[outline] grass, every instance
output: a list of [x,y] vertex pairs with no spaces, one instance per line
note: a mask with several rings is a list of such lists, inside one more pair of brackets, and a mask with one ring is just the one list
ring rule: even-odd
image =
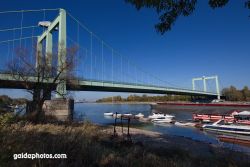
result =
[[[224,155],[219,152],[214,152],[211,157],[195,156],[180,148],[155,148],[148,145],[144,145],[140,142],[134,143],[129,143],[120,139],[122,138],[111,139],[110,134],[104,133],[103,128],[87,122],[81,124],[75,123],[60,123],[33,124],[21,119],[14,121],[10,115],[3,115],[0,119],[0,166],[3,167],[7,166],[20,167],[32,166],[41,167],[58,166],[62,167],[89,166],[117,167],[121,166],[127,167],[138,167],[142,166],[149,167],[153,166],[162,167],[190,167],[201,166],[205,167],[216,166],[229,166],[233,167],[240,166],[249,166],[249,161],[233,154]],[[32,160],[26,159],[13,160],[13,153],[30,153],[44,153],[55,154],[59,153],[67,154],[67,159],[36,159]]]

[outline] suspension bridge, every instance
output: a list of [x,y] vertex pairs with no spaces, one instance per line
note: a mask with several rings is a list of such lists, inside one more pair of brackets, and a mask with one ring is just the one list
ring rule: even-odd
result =
[[[96,91],[119,92],[150,93],[158,94],[179,95],[204,96],[212,98],[220,98],[219,84],[217,76],[209,79],[216,78],[216,91],[207,91],[206,80],[210,78],[203,77],[193,80],[193,89],[182,88],[167,82],[146,71],[139,67],[129,58],[124,56],[117,51],[89,29],[80,21],[71,14],[63,9],[40,9],[38,10],[5,11],[0,12],[0,18],[8,18],[6,22],[1,21],[0,30],[0,52],[1,56],[0,69],[0,88],[19,89],[25,89],[22,83],[23,81],[22,77],[13,77],[8,70],[6,64],[13,64],[17,61],[22,61],[15,59],[16,54],[16,48],[25,48],[29,57],[27,61],[29,65],[36,67],[39,65],[39,58],[37,52],[43,52],[46,57],[46,63],[51,65],[56,64],[60,68],[67,58],[66,50],[71,46],[77,46],[74,74],[74,85],[70,82],[66,82],[58,83],[55,88],[61,93],[56,96],[60,97],[68,91]],[[204,86],[204,90],[197,90],[194,84],[196,80],[203,80]],[[27,76],[26,78],[31,84],[36,82],[36,76]],[[46,56],[50,53],[58,55],[56,60]],[[51,83],[48,79],[47,83]]]

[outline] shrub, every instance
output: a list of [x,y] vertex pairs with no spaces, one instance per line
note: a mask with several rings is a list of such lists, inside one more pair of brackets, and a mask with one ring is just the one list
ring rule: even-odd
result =
[[10,112],[0,115],[0,126],[4,126],[14,123],[16,120],[16,115],[12,113],[8,113]]

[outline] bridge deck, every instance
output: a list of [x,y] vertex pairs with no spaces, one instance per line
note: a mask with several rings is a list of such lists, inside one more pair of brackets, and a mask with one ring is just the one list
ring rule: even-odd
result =
[[[217,93],[199,91],[193,90],[176,88],[166,87],[151,85],[136,84],[126,83],[113,82],[103,81],[84,80],[78,79],[80,80],[73,80],[73,82],[67,84],[67,90],[78,91],[96,91],[117,92],[122,92],[143,93],[165,94],[187,95],[208,96],[214,97],[217,97]],[[10,74],[6,74],[0,73],[0,88],[22,89],[25,89],[23,82],[25,82],[20,78],[11,76]],[[36,82],[36,78],[31,76],[30,77],[26,77],[31,85],[35,83]],[[48,79],[47,84],[51,83],[52,79]]]

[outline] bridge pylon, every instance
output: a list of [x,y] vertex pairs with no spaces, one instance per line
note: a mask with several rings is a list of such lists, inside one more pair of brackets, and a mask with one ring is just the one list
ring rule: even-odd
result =
[[216,87],[217,99],[220,99],[220,93],[219,86],[218,77],[216,74],[215,76],[205,77],[205,76],[197,78],[193,78],[192,81],[192,88],[193,90],[197,89],[195,87],[195,81],[203,81],[203,91],[206,92],[207,92],[207,85],[206,80],[215,80]]
[[66,12],[64,9],[60,9],[59,15],[55,18],[53,22],[51,22],[47,28],[47,30],[43,32],[39,37],[38,35],[37,44],[37,48],[36,67],[38,67],[39,66],[42,54],[41,55],[42,49],[42,44],[43,40],[46,40],[46,50],[45,48],[46,56],[46,61],[47,65],[51,67],[52,65],[52,57],[53,37],[53,32],[54,30],[58,30],[58,49],[57,72],[62,72],[61,76],[60,74],[61,79],[58,83],[56,89],[56,98],[63,98],[66,93],[66,83],[65,79],[66,75],[66,67],[65,69],[66,63],[66,54],[67,48],[66,50],[67,45],[66,34]]

